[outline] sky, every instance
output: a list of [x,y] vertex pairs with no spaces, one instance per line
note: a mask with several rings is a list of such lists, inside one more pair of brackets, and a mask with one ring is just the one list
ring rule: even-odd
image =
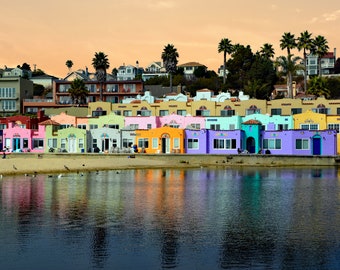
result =
[[[100,0],[93,1],[85,0],[36,0],[30,1],[19,0],[15,1],[3,1],[0,7],[0,68],[17,66],[25,63],[42,70],[47,74],[62,78],[67,75],[68,69],[65,64],[68,59],[74,63],[72,70],[88,68],[90,72],[94,72],[92,60],[96,52],[104,52],[108,57],[110,65],[108,72],[122,65],[136,65],[136,61],[144,68],[154,61],[161,61],[161,54],[166,44],[173,44],[179,53],[178,64],[190,62],[198,62],[217,72],[218,68],[223,64],[223,53],[218,53],[218,43],[224,38],[230,39],[233,44],[250,45],[254,54],[266,43],[272,44],[275,50],[275,57],[286,55],[286,51],[280,50],[280,39],[285,32],[289,32],[298,37],[303,30],[312,33],[313,37],[321,35],[327,39],[330,51],[340,47],[340,5],[338,0],[312,1],[247,0],[243,1],[207,0]],[[297,56],[302,56],[301,52],[293,49],[292,53]]]

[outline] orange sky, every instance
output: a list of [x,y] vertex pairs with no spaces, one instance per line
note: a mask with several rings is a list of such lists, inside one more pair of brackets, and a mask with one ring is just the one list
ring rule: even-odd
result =
[[[27,62],[33,70],[34,65],[48,74],[63,78],[68,72],[65,62],[70,59],[74,62],[73,70],[88,68],[93,72],[92,59],[95,53],[101,51],[108,55],[110,66],[108,72],[124,64],[134,64],[138,59],[140,67],[145,67],[153,61],[160,61],[164,46],[169,43],[174,44],[179,54],[179,64],[192,61],[206,65],[208,69],[216,71],[223,61],[223,55],[217,52],[217,46],[222,38],[228,38],[235,44],[250,45],[254,53],[265,43],[271,43],[275,49],[275,57],[287,54],[279,48],[280,40],[284,32],[290,32],[297,37],[303,31],[307,30],[314,35],[323,35],[327,40],[331,51],[340,46],[340,3],[334,0],[322,1],[293,1],[263,0],[259,1],[191,0],[125,0],[121,1],[105,0],[69,0],[47,1],[40,0],[28,1],[18,0],[16,1],[2,1],[0,12],[0,67],[15,67]],[[302,55],[297,51],[292,51],[296,55]]]

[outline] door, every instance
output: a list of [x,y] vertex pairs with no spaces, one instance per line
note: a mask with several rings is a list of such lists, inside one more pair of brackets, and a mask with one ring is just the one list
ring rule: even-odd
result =
[[68,141],[68,152],[71,153],[75,153],[76,151],[76,138],[69,138]]
[[102,140],[102,152],[108,151],[109,149],[109,138],[106,138]]
[[246,143],[246,150],[250,153],[255,153],[255,139],[252,137],[248,137]]
[[13,152],[21,148],[20,142],[20,138],[13,138],[13,149],[12,147]]
[[162,139],[162,153],[170,153],[170,138],[164,137]]
[[313,137],[312,141],[313,145],[312,152],[313,155],[321,155],[321,138],[319,137]]

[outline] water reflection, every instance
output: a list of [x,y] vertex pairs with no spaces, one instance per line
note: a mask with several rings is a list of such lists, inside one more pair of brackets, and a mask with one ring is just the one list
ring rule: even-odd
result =
[[305,169],[288,168],[270,169],[248,168],[232,169],[148,170],[108,171],[98,173],[70,174],[63,177],[40,175],[33,177],[5,177],[0,182],[1,195],[0,268],[46,268],[53,262],[57,269],[83,269],[87,268],[102,269],[148,269],[171,268],[179,269],[290,268],[328,269],[340,267],[338,256],[340,251],[339,172],[337,168]]

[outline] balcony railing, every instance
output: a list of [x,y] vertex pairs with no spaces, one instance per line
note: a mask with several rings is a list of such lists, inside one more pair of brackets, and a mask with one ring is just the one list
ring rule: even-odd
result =
[[54,102],[54,100],[52,99],[24,99],[24,102]]

